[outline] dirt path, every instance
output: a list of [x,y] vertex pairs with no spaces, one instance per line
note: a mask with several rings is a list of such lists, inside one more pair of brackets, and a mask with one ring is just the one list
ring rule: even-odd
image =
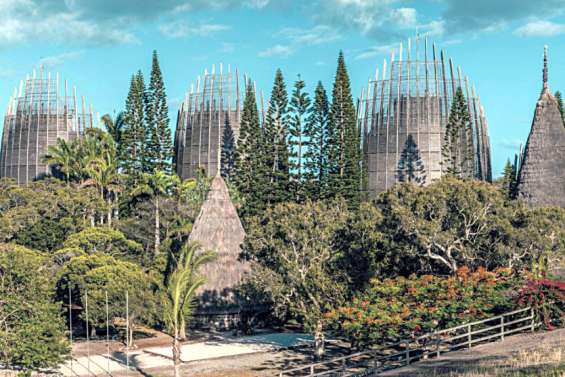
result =
[[495,361],[508,359],[520,351],[527,351],[538,347],[542,344],[553,345],[565,343],[565,329],[560,329],[551,332],[531,333],[527,333],[508,337],[503,341],[481,345],[468,350],[454,352],[443,355],[439,358],[422,361],[409,366],[374,375],[375,376],[400,377],[409,377],[433,375],[437,373],[457,373],[481,363],[490,363]]

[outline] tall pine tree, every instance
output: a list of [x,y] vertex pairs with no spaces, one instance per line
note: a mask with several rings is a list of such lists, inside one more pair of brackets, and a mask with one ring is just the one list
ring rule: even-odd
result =
[[127,175],[134,183],[139,181],[142,172],[145,171],[146,163],[146,141],[148,136],[145,121],[144,112],[146,101],[145,85],[142,73],[139,70],[138,73],[132,76],[129,92],[126,101],[126,107],[124,115],[124,123],[121,135],[120,166],[123,173]]
[[332,191],[331,196],[339,195],[346,199],[351,208],[357,208],[360,201],[361,183],[361,156],[359,131],[356,124],[356,113],[351,92],[350,82],[345,63],[343,52],[339,52],[338,63],[332,95],[332,101],[328,131],[328,186]]
[[250,217],[259,214],[265,209],[267,200],[266,195],[269,183],[268,168],[266,164],[264,152],[264,139],[259,120],[256,97],[253,84],[250,79],[247,84],[242,114],[240,124],[240,132],[236,150],[235,151],[235,165],[232,180],[239,193],[244,197],[244,205],[239,212],[244,222]]
[[229,118],[230,117],[226,116],[224,129],[222,134],[221,151],[221,175],[227,180],[231,180],[234,173],[236,157],[236,150],[235,138],[232,127],[231,127]]
[[517,183],[516,172],[516,166],[510,162],[509,158],[504,166],[503,176],[501,180],[501,190],[506,197],[506,198],[510,200],[516,198],[516,187]]
[[472,138],[470,117],[466,100],[461,87],[458,87],[453,100],[451,108],[448,122],[446,126],[442,148],[443,165],[443,169],[446,174],[452,175],[463,178],[472,177],[473,175],[472,169],[473,163]]
[[152,59],[152,65],[150,81],[147,93],[146,124],[148,129],[147,156],[147,163],[146,170],[152,172],[156,170],[160,170],[170,174],[172,170],[171,160],[172,162],[173,149],[171,133],[169,126],[168,108],[167,101],[163,79],[158,60],[157,52],[154,49]]
[[556,91],[555,96],[556,99],[558,103],[559,110],[565,126],[565,114],[563,100],[562,95],[560,91]]
[[327,153],[329,114],[329,103],[326,92],[320,80],[316,88],[314,101],[310,109],[308,118],[304,130],[304,134],[307,145],[304,155],[304,165],[306,176],[308,196],[313,200],[319,200],[327,197],[327,174],[328,170],[327,165],[328,158]]
[[289,197],[289,153],[287,144],[288,126],[289,121],[288,112],[288,95],[281,70],[277,69],[266,116],[264,128],[265,142],[265,160],[269,168],[269,193],[267,197],[267,202],[269,205],[286,201]]
[[289,124],[289,149],[290,187],[295,200],[299,202],[303,201],[306,196],[304,155],[306,146],[304,133],[307,114],[311,103],[308,93],[304,91],[305,85],[299,74],[297,82],[295,82],[289,108],[289,113],[290,117]]

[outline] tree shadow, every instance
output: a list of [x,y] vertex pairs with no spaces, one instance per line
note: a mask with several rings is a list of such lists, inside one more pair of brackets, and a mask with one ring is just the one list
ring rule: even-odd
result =
[[423,185],[426,181],[426,173],[423,161],[418,147],[412,135],[408,135],[398,163],[397,172],[398,170],[397,177],[399,182],[412,182],[419,185]]

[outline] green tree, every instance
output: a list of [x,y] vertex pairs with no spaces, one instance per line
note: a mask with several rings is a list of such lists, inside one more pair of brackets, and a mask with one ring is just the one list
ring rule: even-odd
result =
[[146,143],[149,137],[146,126],[144,114],[146,101],[146,94],[144,80],[140,70],[136,75],[132,76],[129,92],[126,102],[126,106],[124,118],[124,125],[122,135],[122,144],[121,153],[119,157],[122,171],[130,178],[131,182],[136,183],[138,182],[142,173],[147,171]]
[[508,159],[505,165],[502,178],[500,184],[501,186],[501,190],[506,197],[506,198],[510,200],[515,199],[516,195],[516,186],[517,182],[516,175],[516,167],[511,163],[509,159]]
[[198,273],[201,267],[213,259],[213,254],[209,252],[203,252],[198,243],[187,243],[182,248],[178,257],[174,259],[174,268],[168,279],[164,301],[164,317],[168,333],[173,337],[172,349],[174,366],[174,377],[180,377],[181,346],[180,345],[182,329],[186,328],[186,319],[192,315],[194,308],[194,303],[197,290],[207,281]]
[[236,160],[236,151],[235,136],[228,117],[226,117],[224,129],[222,136],[221,153],[221,175],[229,182],[234,173]]
[[361,151],[359,131],[356,124],[356,114],[351,91],[350,82],[345,63],[343,52],[339,51],[338,64],[332,94],[328,132],[328,186],[331,190],[331,196],[339,195],[345,198],[351,208],[358,208],[360,201],[361,179]]
[[[109,319],[114,323],[125,322],[126,316],[126,291],[128,296],[128,305],[127,326],[129,331],[127,335],[128,347],[134,346],[133,334],[138,323],[150,325],[155,321],[157,302],[157,286],[152,277],[144,272],[137,264],[118,260],[109,255],[99,254],[79,256],[70,259],[61,269],[57,283],[58,296],[65,302],[69,301],[68,293],[70,288],[73,303],[85,307],[88,296],[88,311],[89,321],[92,325],[91,329],[98,327],[106,327],[106,293],[108,297]],[[81,319],[86,320],[86,310],[81,313]]]
[[263,216],[253,218],[247,229],[247,236],[242,248],[245,258],[251,261],[252,283],[262,291],[266,292],[273,303],[276,314],[284,313],[288,311],[303,323],[305,330],[315,335],[316,355],[320,358],[324,352],[324,313],[342,303],[346,293],[347,276],[341,266],[341,255],[335,252],[336,233],[347,222],[348,212],[346,202],[340,201],[327,203],[307,201],[303,204],[289,203],[281,203],[267,210]]
[[42,158],[43,161],[51,166],[56,172],[59,172],[64,176],[64,180],[68,183],[78,174],[77,169],[77,143],[58,138],[56,144],[48,147],[47,153]]
[[240,215],[244,221],[249,217],[261,212],[266,204],[266,195],[269,183],[268,168],[266,163],[264,135],[260,126],[255,93],[252,82],[250,79],[246,87],[246,92],[240,127],[240,134],[235,155],[235,173],[233,176],[233,182],[238,191],[245,199],[245,204],[240,211]]
[[18,186],[15,181],[4,179],[0,181],[0,242],[15,242],[21,245],[46,252],[56,250],[60,247],[68,235],[79,231],[92,224],[93,219],[104,215],[104,202],[100,200],[94,188],[86,187],[79,189],[73,184],[68,184],[52,178],[32,182],[25,186]]
[[157,170],[152,174],[144,174],[138,185],[132,190],[131,195],[134,196],[147,196],[151,198],[153,203],[154,209],[154,254],[158,255],[160,251],[161,235],[161,221],[160,214],[161,208],[160,203],[163,196],[171,195],[175,189],[179,186],[180,182],[178,177],[169,175],[162,171]]
[[0,363],[3,367],[12,368],[20,368],[28,374],[33,370],[58,367],[70,354],[70,348],[64,333],[64,323],[60,315],[62,309],[60,304],[53,303],[51,299],[53,288],[47,263],[48,259],[39,253],[23,247],[12,244],[0,244]]
[[451,108],[448,122],[446,126],[442,148],[443,166],[443,170],[448,174],[464,178],[473,177],[472,131],[471,126],[467,103],[461,87],[458,87],[453,100]]
[[145,113],[148,132],[147,159],[147,169],[149,173],[155,170],[160,170],[170,174],[172,171],[172,163],[173,147],[169,123],[167,99],[162,75],[158,60],[157,51],[153,51],[151,76],[147,94],[147,105]]
[[306,196],[305,180],[306,170],[304,158],[306,143],[305,135],[306,119],[311,103],[308,93],[304,91],[305,85],[299,74],[297,81],[295,82],[289,107],[289,113],[290,117],[289,124],[289,151],[290,184],[293,194],[293,199],[299,202],[303,201]]
[[402,255],[406,264],[412,264],[413,271],[427,271],[455,273],[460,265],[465,265],[474,268],[481,266],[491,269],[505,265],[507,260],[497,249],[497,245],[506,237],[511,217],[505,215],[505,201],[501,192],[491,184],[475,181],[464,181],[451,177],[447,177],[426,187],[421,187],[410,184],[400,184],[385,193],[377,199],[376,204],[384,218],[382,226],[388,253]]
[[556,99],[558,104],[559,110],[565,126],[565,114],[563,102],[562,95],[560,91],[556,91],[555,96]]
[[125,115],[123,111],[120,111],[113,120],[109,113],[102,116],[101,120],[104,125],[106,131],[113,139],[116,145],[116,149],[120,150],[122,134],[124,126],[124,117]]
[[63,243],[62,248],[76,248],[82,250],[87,254],[102,253],[113,256],[125,258],[138,258],[143,252],[142,246],[137,242],[127,239],[123,233],[117,230],[104,226],[98,226],[94,227],[89,227],[77,233],[71,234]]
[[327,197],[327,179],[328,167],[327,169],[328,155],[327,150],[328,140],[329,103],[326,92],[320,80],[316,86],[314,102],[310,108],[310,112],[305,126],[304,133],[306,144],[304,155],[304,165],[306,174],[308,197],[313,200],[319,200]]
[[265,160],[267,163],[269,178],[268,193],[266,199],[269,206],[286,200],[289,196],[289,153],[287,144],[289,119],[288,110],[288,95],[286,90],[286,86],[281,70],[277,69],[276,73],[266,116],[264,128],[265,139],[264,140]]

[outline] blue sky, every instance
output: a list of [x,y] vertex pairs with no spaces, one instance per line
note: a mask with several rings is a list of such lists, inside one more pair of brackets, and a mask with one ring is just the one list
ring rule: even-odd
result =
[[395,45],[418,33],[428,33],[438,46],[443,47],[475,85],[484,106],[489,123],[493,157],[493,171],[499,175],[505,162],[527,138],[535,104],[540,91],[543,45],[550,47],[550,85],[553,90],[565,90],[565,0],[312,0],[308,1],[276,0],[0,0],[0,104],[5,105],[13,89],[26,74],[42,65],[53,73],[58,72],[93,102],[94,109],[102,114],[123,109],[131,74],[140,69],[148,76],[152,49],[158,50],[171,110],[171,124],[175,124],[178,105],[188,87],[205,68],[220,63],[229,64],[252,76],[258,87],[269,93],[276,68],[281,68],[289,86],[300,73],[311,93],[320,79],[330,91],[339,49],[344,50],[355,96],[359,96],[362,87]]

